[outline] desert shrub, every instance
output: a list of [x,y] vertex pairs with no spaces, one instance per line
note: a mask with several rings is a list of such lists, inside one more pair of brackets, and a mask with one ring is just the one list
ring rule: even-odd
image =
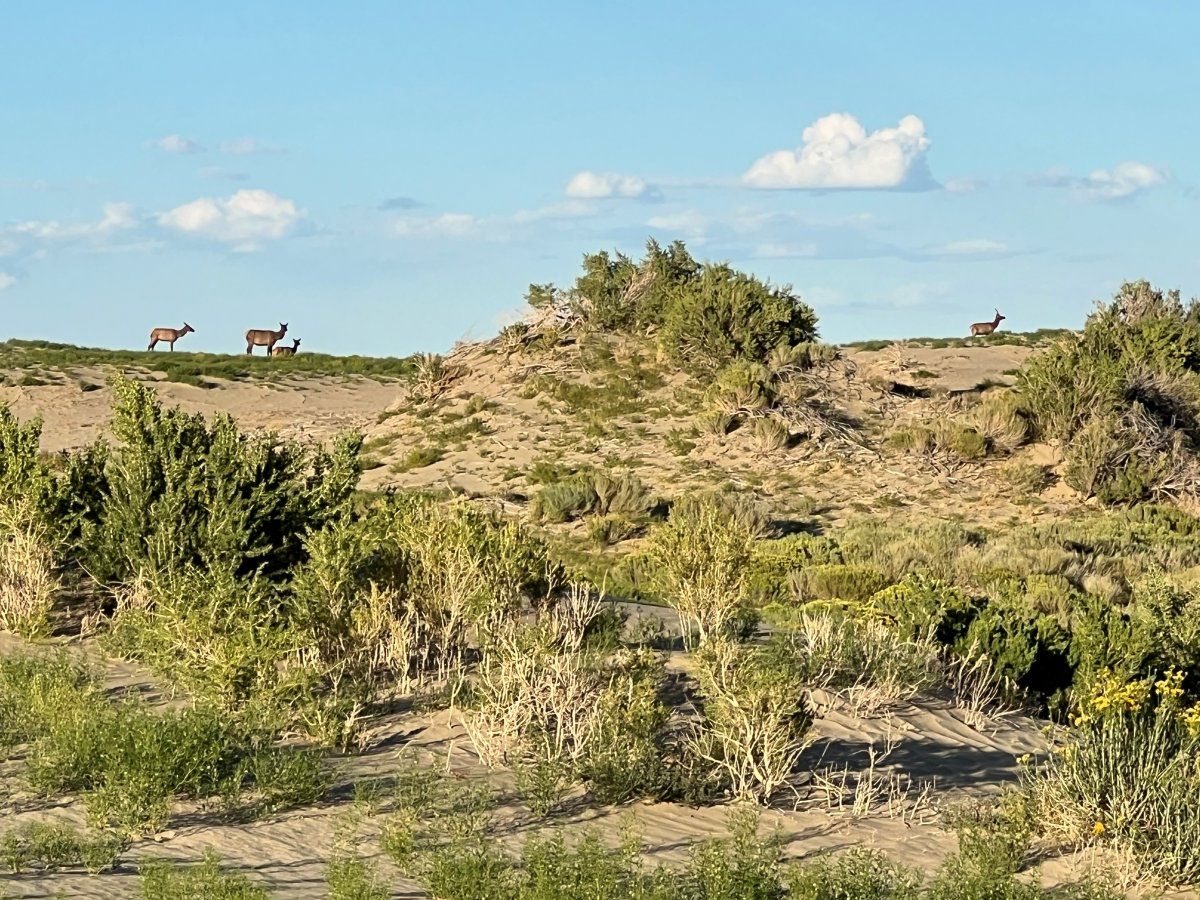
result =
[[990,449],[988,438],[974,427],[948,419],[940,419],[925,423],[901,426],[892,430],[887,437],[888,446],[913,455],[945,454],[958,460],[973,461],[986,457]]
[[767,452],[783,449],[788,445],[791,437],[790,431],[786,422],[775,416],[754,419],[753,434],[760,450]]
[[146,900],[230,900],[264,900],[271,895],[266,887],[254,884],[246,875],[225,869],[218,854],[208,849],[200,863],[188,865],[166,860],[149,860],[139,864],[139,896]]
[[672,508],[668,520],[651,534],[649,556],[657,572],[663,594],[679,613],[686,641],[690,644],[694,637],[702,643],[727,632],[737,619],[746,601],[745,567],[749,561],[754,534],[748,525],[714,495],[701,495],[679,500]]
[[614,545],[635,536],[643,530],[643,524],[621,515],[605,515],[592,518],[587,523],[588,536],[596,543],[602,545]]
[[435,446],[420,446],[410,450],[398,461],[392,465],[393,470],[399,472],[407,472],[426,467],[440,461],[445,455],[445,449]]
[[323,792],[329,781],[319,758],[303,750],[274,747],[274,736],[249,723],[236,721],[212,709],[196,708],[155,713],[133,699],[116,705],[106,699],[99,686],[85,673],[64,659],[45,661],[33,658],[9,657],[0,660],[0,733],[6,745],[29,744],[24,771],[33,789],[47,796],[80,791],[92,820],[132,834],[161,829],[176,798],[239,800],[244,791],[254,790],[255,799],[245,807],[275,808],[312,801]]
[[332,452],[306,450],[295,442],[280,443],[275,437],[242,435],[230,416],[216,416],[210,424],[202,416],[162,407],[150,387],[130,380],[116,379],[112,433],[116,443],[105,468],[106,481],[96,528],[86,536],[83,563],[101,581],[123,581],[138,573],[172,572],[192,565],[276,578],[303,559],[302,546],[305,532],[347,512],[360,472],[357,457],[362,438],[349,435],[339,439]]
[[65,823],[28,822],[0,833],[0,861],[14,874],[34,869],[49,872],[65,868],[82,868],[90,874],[96,874],[113,868],[122,852],[128,847],[128,841],[115,834],[100,832],[86,834]]
[[1050,484],[1050,477],[1046,467],[1030,462],[1013,461],[1004,465],[1000,471],[1008,485],[1019,493],[1025,495],[1035,495],[1040,493]]
[[911,639],[876,616],[831,610],[806,612],[781,622],[772,640],[775,652],[787,659],[799,678],[808,686],[839,690],[870,691],[873,697],[886,704],[908,699],[943,682],[941,648],[927,636]]
[[631,677],[614,679],[598,698],[593,740],[588,743],[577,764],[579,776],[586,782],[591,793],[602,803],[619,803],[638,797],[658,798],[668,793],[671,775],[667,742],[670,711],[659,697],[660,671],[655,667],[633,672]]
[[798,603],[805,603],[814,600],[830,600],[865,601],[887,586],[887,579],[879,572],[867,566],[835,563],[814,565],[791,572],[789,580],[793,600]]
[[1017,386],[1037,432],[1065,443],[1070,452],[1065,480],[1075,488],[1104,502],[1132,502],[1148,497],[1195,495],[1198,480],[1190,458],[1197,437],[1200,406],[1200,311],[1195,302],[1183,306],[1177,292],[1161,293],[1145,282],[1126,283],[1111,303],[1098,306],[1079,335],[1030,358],[1019,374]]
[[776,389],[772,372],[766,365],[747,359],[740,359],[729,364],[720,371],[708,393],[708,399],[715,409],[731,416],[747,413],[760,413],[771,408],[776,401]]
[[918,897],[922,876],[918,870],[909,869],[891,861],[879,851],[858,848],[833,856],[824,856],[797,864],[787,874],[788,900],[907,900]]
[[978,604],[960,589],[944,582],[919,574],[914,574],[876,594],[872,599],[872,605],[894,620],[901,633],[912,639],[932,638],[944,645],[958,644],[965,639],[968,629],[978,612]]
[[720,640],[708,643],[696,657],[702,700],[702,719],[688,739],[688,752],[708,765],[712,781],[738,799],[767,803],[791,778],[804,745],[812,719],[807,709],[803,682],[790,662],[767,650]]
[[722,437],[728,434],[735,424],[735,418],[728,412],[721,410],[713,410],[701,414],[696,417],[697,427],[703,432],[718,437]]
[[594,253],[584,257],[583,270],[571,291],[559,292],[551,285],[532,285],[527,298],[537,309],[562,308],[594,330],[645,333],[656,329],[658,342],[665,355],[687,369],[714,371],[736,358],[765,361],[777,345],[811,342],[816,336],[816,315],[787,287],[774,287],[724,264],[698,264],[679,241],[664,249],[651,239],[640,263],[622,254]]
[[7,630],[29,638],[43,637],[50,631],[50,614],[55,596],[62,586],[56,568],[56,549],[53,529],[34,509],[30,500],[5,503],[0,510],[0,630]]
[[1006,453],[1011,452],[1026,443],[1030,436],[1030,426],[1019,395],[1011,391],[999,391],[986,393],[981,402],[968,412],[968,421],[989,446]]
[[590,513],[620,515],[629,518],[645,518],[653,514],[661,503],[635,474],[629,472],[614,476],[602,471],[584,470],[545,483],[530,505],[530,516],[534,521],[550,523],[566,522]]
[[1200,792],[1200,703],[1185,707],[1181,673],[1170,669],[1160,677],[1127,681],[1111,675],[1100,677],[1074,719],[1075,730],[1028,778],[1033,817],[1045,834],[1065,845],[1110,844],[1129,850],[1146,873],[1176,884],[1195,880],[1200,874],[1200,809],[1195,801]]
[[839,564],[843,561],[837,542],[828,537],[798,533],[771,540],[760,540],[754,544],[750,560],[747,566],[747,589],[751,598],[762,604],[785,601],[791,594],[789,575],[811,566]]

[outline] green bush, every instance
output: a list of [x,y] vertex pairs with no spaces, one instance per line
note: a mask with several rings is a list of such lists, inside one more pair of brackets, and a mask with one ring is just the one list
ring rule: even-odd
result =
[[891,861],[879,851],[859,848],[834,856],[826,856],[797,864],[787,875],[789,900],[907,900],[918,897],[922,878],[919,871],[906,868]]
[[266,900],[271,894],[265,887],[256,885],[244,874],[225,870],[221,865],[220,857],[210,849],[204,855],[203,861],[193,865],[183,865],[169,860],[151,860],[139,864],[139,892],[143,900]]
[[867,566],[835,563],[828,563],[809,566],[792,573],[789,580],[794,601],[801,604],[816,600],[843,600],[857,602],[866,601],[887,586],[887,579],[879,572]]
[[112,833],[82,834],[68,824],[28,822],[0,833],[0,859],[10,872],[15,874],[35,869],[47,872],[53,872],[63,868],[81,867],[90,874],[96,874],[113,868],[122,852],[129,847],[128,841]]
[[[134,699],[112,704],[91,677],[63,659],[47,661],[21,657],[0,657],[0,735],[7,746],[28,745],[24,772],[32,788],[46,796],[81,791],[90,817],[97,823],[131,834],[158,830],[166,823],[175,800],[220,797],[248,809],[281,807],[312,802],[329,784],[321,759],[302,749],[275,747],[272,734],[211,709],[197,708],[155,713]],[[241,800],[245,791],[253,791],[252,803]]]

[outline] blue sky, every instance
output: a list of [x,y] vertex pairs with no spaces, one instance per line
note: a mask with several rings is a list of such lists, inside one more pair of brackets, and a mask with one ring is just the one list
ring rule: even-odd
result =
[[1195,220],[1200,202],[1200,68],[1192,63],[1200,6],[1180,3],[691,3],[10,3],[0,31],[0,335],[139,348],[151,326],[191,322],[188,349],[237,352],[242,331],[286,321],[312,351],[401,354],[491,334],[518,309],[529,282],[571,282],[584,252],[605,247],[637,252],[649,236],[684,239],[698,257],[724,260],[795,289],[816,307],[827,340],[959,333],[998,306],[1015,330],[1075,325],[1124,279],[1143,277],[1190,295],[1200,282]]

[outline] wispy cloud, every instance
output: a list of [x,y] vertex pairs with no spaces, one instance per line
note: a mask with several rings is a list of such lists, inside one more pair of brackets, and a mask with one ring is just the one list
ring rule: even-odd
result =
[[200,169],[198,174],[202,177],[211,180],[244,181],[250,178],[248,173],[236,170],[232,170],[221,166],[205,166]]
[[747,186],[768,189],[927,189],[935,186],[924,157],[931,143],[921,119],[911,115],[905,117],[894,127],[868,132],[854,116],[844,113],[835,113],[819,119],[803,131],[801,147],[771,152],[756,161],[742,177]]
[[1125,200],[1150,189],[1164,185],[1170,180],[1170,172],[1166,168],[1135,161],[1124,161],[1109,169],[1098,169],[1085,176],[1075,176],[1063,170],[1053,170],[1032,179],[1033,184],[1044,187],[1066,189],[1077,199],[1084,201],[1114,201]]
[[932,247],[925,251],[924,255],[932,257],[990,258],[1012,255],[1014,251],[1005,243],[989,239],[969,239],[950,242]]
[[3,292],[17,283],[16,277],[0,270],[0,292]]
[[396,220],[393,224],[394,234],[403,237],[426,237],[431,236],[454,237],[464,237],[475,233],[481,221],[473,214],[448,212],[432,217],[408,217]]
[[987,186],[986,182],[980,179],[971,177],[955,177],[947,179],[944,183],[944,187],[947,192],[954,194],[966,194],[973,193]]
[[238,156],[257,155],[278,155],[287,151],[283,148],[252,137],[243,137],[222,142],[219,147],[220,151],[225,154]]
[[294,202],[262,189],[245,189],[236,192],[228,198],[201,198],[174,208],[157,216],[161,227],[183,234],[207,239],[226,244],[239,251],[259,250],[263,242],[280,239],[290,234],[305,215]]
[[768,242],[756,246],[751,253],[754,258],[765,259],[811,258],[818,255],[819,249],[816,243],[786,243]]
[[421,207],[423,204],[414,198],[406,196],[396,196],[383,199],[376,208],[381,211],[409,210]]
[[132,204],[126,203],[110,203],[103,206],[102,216],[98,221],[78,223],[64,223],[58,220],[29,220],[17,223],[3,230],[11,235],[21,236],[44,241],[57,241],[99,237],[134,228],[138,223]]
[[651,188],[643,178],[608,172],[594,172],[586,169],[572,177],[566,186],[565,192],[568,197],[579,199],[638,198],[645,197]]
[[206,149],[198,140],[178,134],[169,134],[155,141],[153,145],[164,152],[179,154],[192,154],[202,152]]

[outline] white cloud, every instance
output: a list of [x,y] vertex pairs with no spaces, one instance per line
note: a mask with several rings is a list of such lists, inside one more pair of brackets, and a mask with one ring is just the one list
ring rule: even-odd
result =
[[526,210],[520,210],[512,214],[510,221],[514,224],[526,224],[549,220],[557,220],[581,218],[585,218],[596,214],[597,210],[593,205],[574,200]]
[[768,154],[753,164],[743,177],[744,183],[753,187],[776,189],[891,189],[905,187],[927,187],[932,183],[925,160],[925,154],[931,143],[921,119],[911,115],[904,117],[895,128],[887,128],[868,133],[853,115],[836,113],[821,118],[805,129],[802,135],[802,145],[794,150],[779,150]]
[[244,137],[236,139],[225,141],[220,144],[220,149],[222,153],[239,156],[251,155],[278,154],[285,152],[283,148],[266,143],[258,139],[250,137]]
[[159,215],[158,220],[162,226],[180,232],[230,244],[237,250],[249,251],[258,249],[262,241],[279,239],[290,233],[304,216],[304,212],[296,207],[294,202],[261,189],[245,189],[236,192],[228,198],[202,198],[180,206]]
[[398,219],[394,224],[395,233],[400,236],[407,237],[438,236],[463,237],[473,233],[479,224],[479,220],[473,215],[465,213],[444,213],[438,216],[430,218],[408,218]]
[[1171,179],[1167,169],[1135,161],[1124,161],[1109,169],[1098,169],[1083,177],[1075,177],[1057,170],[1034,179],[1036,184],[1043,186],[1069,189],[1076,198],[1087,201],[1122,200],[1149,189],[1163,185]]
[[96,222],[64,224],[56,220],[30,220],[16,224],[8,230],[11,234],[44,240],[65,240],[81,238],[93,238],[133,228],[137,225],[137,218],[132,205],[127,203],[109,203],[104,206],[102,218]]
[[1010,248],[1004,243],[987,239],[972,239],[951,242],[935,248],[930,252],[936,255],[957,256],[990,256],[1006,254],[1010,252]]
[[953,194],[965,194],[972,193],[986,186],[985,182],[979,179],[968,177],[958,177],[945,180],[944,186],[946,191]]
[[645,180],[634,176],[628,176],[615,173],[600,173],[584,170],[573,176],[566,186],[565,192],[567,196],[579,199],[638,198],[647,194],[648,186]]
[[757,246],[752,253],[755,258],[770,259],[801,258],[808,258],[815,257],[819,252],[817,244],[811,243],[800,244],[790,243],[776,243],[768,242]]
[[197,140],[177,134],[169,134],[154,142],[155,146],[166,152],[181,154],[189,154],[201,152],[205,149]]
[[17,280],[15,277],[7,273],[0,271],[0,292],[4,291],[16,284]]
[[711,222],[710,218],[698,212],[690,210],[686,210],[681,212],[656,216],[648,219],[645,226],[661,231],[685,235],[695,238],[702,237],[706,232]]

